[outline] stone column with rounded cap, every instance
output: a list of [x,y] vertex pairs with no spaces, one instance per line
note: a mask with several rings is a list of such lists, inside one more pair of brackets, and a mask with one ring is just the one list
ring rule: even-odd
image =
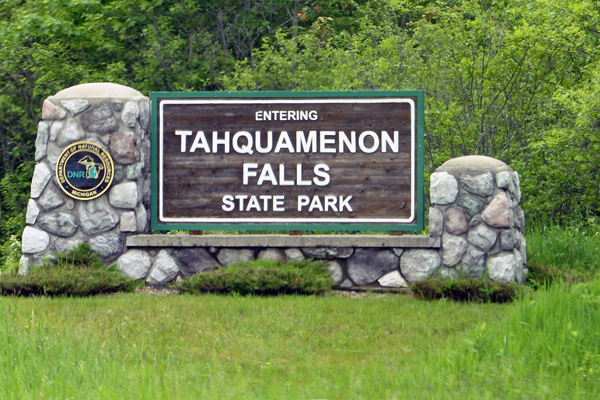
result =
[[501,282],[515,282],[522,284],[526,275],[526,246],[523,234],[525,221],[523,212],[520,206],[521,196],[518,173],[499,160],[482,156],[467,156],[447,161],[431,175],[430,183],[431,207],[429,211],[429,227],[431,236],[441,237],[442,245],[440,252],[442,265],[437,274],[444,278],[455,278],[464,276]]
[[[126,86],[109,83],[93,83],[73,86],[45,99],[42,108],[42,118],[38,126],[35,157],[36,163],[31,186],[31,197],[28,203],[26,218],[27,225],[22,235],[22,246],[21,273],[27,272],[33,265],[40,265],[42,258],[56,252],[63,252],[82,242],[87,242],[106,261],[113,261],[125,251],[125,235],[149,231],[148,209],[150,198],[150,142],[149,131],[150,113],[149,100],[139,92]],[[114,177],[106,192],[92,200],[79,200],[68,195],[62,190],[57,177],[56,169],[59,158],[65,149],[76,142],[87,142],[96,145],[112,157],[114,165]]]

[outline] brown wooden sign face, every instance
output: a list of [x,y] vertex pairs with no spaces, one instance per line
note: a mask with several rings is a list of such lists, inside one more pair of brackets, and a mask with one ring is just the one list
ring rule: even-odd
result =
[[157,97],[156,101],[157,183],[157,224],[343,224],[417,224],[417,98],[364,98],[163,98]]

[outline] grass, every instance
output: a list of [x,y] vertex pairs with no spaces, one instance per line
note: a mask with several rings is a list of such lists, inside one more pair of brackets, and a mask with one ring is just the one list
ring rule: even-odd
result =
[[430,354],[461,338],[475,324],[502,320],[509,306],[505,305],[418,301],[402,295],[372,295],[362,298],[299,296],[262,297],[222,296],[215,295],[152,297],[128,294],[90,298],[3,298],[0,303],[0,399],[67,398],[82,399],[163,399],[167,398],[206,399],[300,399],[313,398],[346,399],[359,398],[374,399],[397,398],[405,390],[402,376]]
[[[559,227],[527,234],[531,270],[538,290],[528,290],[513,303],[499,304],[441,300],[425,301],[402,295],[365,294],[355,298],[338,295],[265,297],[230,295],[175,296],[155,297],[125,293],[87,298],[0,298],[0,399],[163,399],[167,398],[208,399],[591,399],[600,398],[600,281],[592,261],[598,239],[590,227],[561,236]],[[548,246],[542,238],[555,244]]]

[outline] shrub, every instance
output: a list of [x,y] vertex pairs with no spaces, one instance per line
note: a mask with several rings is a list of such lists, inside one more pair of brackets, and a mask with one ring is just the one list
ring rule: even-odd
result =
[[521,294],[522,288],[514,282],[505,283],[463,278],[465,279],[451,280],[433,279],[412,283],[411,290],[417,298],[428,300],[447,298],[458,301],[471,301],[501,303],[512,301]]
[[86,242],[65,253],[58,253],[55,257],[44,260],[45,267],[37,268],[25,275],[20,275],[14,272],[0,275],[0,294],[25,296],[36,295],[48,295],[85,296],[106,293],[112,293],[122,291],[132,291],[136,285],[135,281],[125,276],[111,267],[106,267]]
[[527,266],[529,273],[527,279],[527,284],[537,289],[541,287],[548,286],[554,283],[561,282],[570,285],[578,283],[588,282],[594,280],[595,273],[588,271],[582,271],[560,268],[553,266],[547,266],[534,263],[529,263]]
[[197,274],[187,278],[174,286],[180,289],[196,293],[201,292],[224,293],[236,293],[244,295],[254,294],[260,295],[295,294],[315,294],[324,292],[332,288],[333,282],[324,267],[322,262],[313,262],[309,260],[298,262],[289,262],[285,263],[266,260],[257,260],[245,263],[239,263],[224,267],[211,272]]

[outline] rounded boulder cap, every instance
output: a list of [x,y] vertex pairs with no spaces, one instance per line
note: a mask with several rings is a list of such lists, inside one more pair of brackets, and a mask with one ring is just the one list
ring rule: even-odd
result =
[[436,169],[436,172],[459,172],[457,171],[466,172],[491,172],[512,171],[512,169],[503,162],[497,159],[485,156],[472,155],[450,159]]
[[113,83],[101,82],[103,83],[89,83],[77,85],[63,90],[59,92],[53,97],[57,100],[91,98],[106,99],[140,99],[147,98],[138,91],[127,86]]

